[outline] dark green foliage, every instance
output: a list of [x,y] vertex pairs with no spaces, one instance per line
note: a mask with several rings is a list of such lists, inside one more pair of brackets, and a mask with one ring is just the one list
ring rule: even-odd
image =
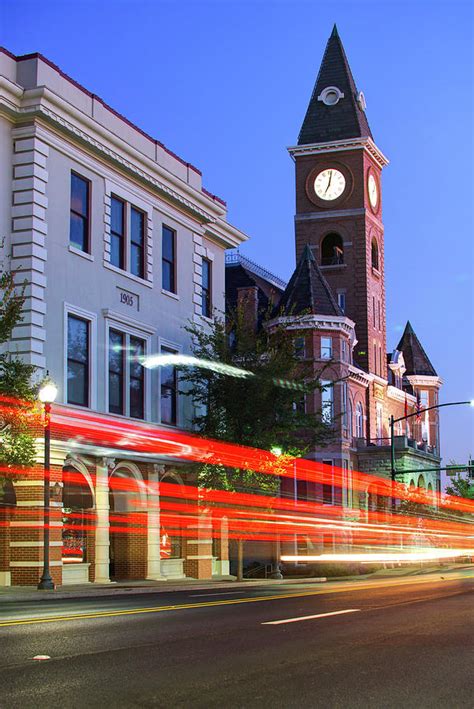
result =
[[[9,466],[27,466],[33,464],[35,457],[34,439],[28,431],[36,398],[36,391],[30,382],[36,367],[27,364],[11,353],[4,351],[0,355],[0,394],[2,407],[0,413],[0,467]],[[14,327],[22,321],[22,310],[24,302],[24,287],[17,292],[19,286],[15,286],[13,273],[1,265],[0,282],[0,346],[7,349]]]
[[[184,371],[179,379],[186,384],[185,393],[191,396],[196,406],[195,426],[202,435],[268,451],[277,448],[286,455],[301,456],[314,447],[324,445],[332,436],[332,429],[323,422],[320,414],[306,414],[294,404],[305,392],[311,394],[320,384],[311,364],[295,357],[294,337],[303,333],[286,330],[280,325],[270,329],[267,322],[256,332],[246,319],[244,309],[238,309],[226,317],[226,322],[218,318],[205,330],[192,322],[186,329],[193,337],[193,355],[201,360],[217,362],[243,370],[252,376],[231,376],[199,367]],[[244,470],[230,470],[216,466],[201,466],[200,481],[203,485],[231,490],[257,489],[275,493],[277,477]]]

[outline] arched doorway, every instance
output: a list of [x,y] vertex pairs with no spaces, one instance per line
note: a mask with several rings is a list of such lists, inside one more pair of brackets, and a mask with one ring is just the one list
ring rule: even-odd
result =
[[139,469],[135,464],[124,462],[118,464],[111,474],[109,480],[109,520],[110,524],[109,569],[110,578],[115,580],[124,579],[146,579],[147,567],[147,518],[146,497],[143,478]]
[[187,538],[182,535],[186,526],[185,522],[181,517],[186,514],[186,501],[180,494],[180,489],[183,484],[181,479],[176,473],[168,472],[161,478],[160,485],[160,547],[161,569],[163,575],[168,578],[184,578],[184,561],[186,554],[186,544]]
[[79,469],[81,464],[66,463],[63,468],[62,508],[63,512],[62,547],[62,556],[63,568],[62,581],[63,585],[78,583],[86,583],[89,579],[89,569],[94,547],[94,531],[95,527],[93,514],[94,504],[94,499],[88,471]]

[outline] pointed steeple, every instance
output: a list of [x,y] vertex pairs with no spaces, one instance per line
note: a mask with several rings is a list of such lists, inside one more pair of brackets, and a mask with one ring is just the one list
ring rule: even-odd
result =
[[436,377],[437,374],[415,333],[409,321],[408,321],[401,339],[396,349],[403,353],[406,370],[405,374],[408,376],[413,375],[432,376]]
[[335,24],[327,44],[321,66],[300,133],[298,140],[298,145],[303,145],[338,140],[362,137],[372,137],[365,113],[365,102],[359,96],[336,25]]
[[332,293],[328,284],[316,262],[310,247],[306,245],[295,270],[283,294],[278,307],[279,314],[290,316],[302,314],[303,312],[316,315],[337,316],[343,315]]

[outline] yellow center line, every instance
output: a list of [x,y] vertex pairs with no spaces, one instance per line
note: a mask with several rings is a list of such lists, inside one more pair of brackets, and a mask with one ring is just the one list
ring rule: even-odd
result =
[[[325,595],[348,592],[355,590],[362,590],[387,587],[408,584],[408,580],[401,583],[398,579],[396,585],[391,581],[378,583],[370,582],[370,586],[359,583],[339,588],[325,589],[274,595],[220,600],[204,602],[180,604],[152,607],[107,611],[98,611],[91,613],[51,616],[43,618],[32,618],[4,621],[0,623],[0,627],[4,627],[42,623],[48,623],[88,619],[133,615],[137,614],[154,613],[181,610],[251,603],[320,595]],[[419,583],[426,582],[430,579],[419,579],[415,581],[411,579],[411,583]]]

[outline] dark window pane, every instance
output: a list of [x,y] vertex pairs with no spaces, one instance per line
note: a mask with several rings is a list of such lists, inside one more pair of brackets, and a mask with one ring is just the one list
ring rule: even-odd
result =
[[212,280],[211,275],[211,263],[208,259],[203,259],[202,264],[202,314],[206,317],[211,317],[212,306],[211,297],[211,284]]
[[164,260],[163,259],[162,270],[162,278],[163,282],[162,286],[164,290],[171,292],[175,292],[174,277],[174,265]]
[[71,210],[84,217],[88,217],[88,205],[89,185],[88,181],[72,173],[71,176]]
[[111,230],[118,234],[123,235],[124,231],[124,203],[116,198],[112,197],[111,202]]
[[71,191],[70,214],[70,243],[77,248],[83,251],[88,251],[89,247],[88,241],[89,239],[89,182],[71,172]]
[[[161,367],[160,373],[161,381],[161,422],[175,425],[177,422],[177,372],[174,366]],[[162,354],[177,354],[176,351],[163,347],[161,350]]]
[[124,338],[123,334],[113,330],[109,330],[109,410],[111,413],[124,414],[124,398],[123,394],[124,386]]
[[144,213],[132,207],[131,210],[131,238],[132,242],[142,246],[144,237]]
[[130,259],[131,260],[130,267],[131,273],[143,279],[144,273],[144,266],[143,262],[144,258],[143,248],[133,243],[131,244]]
[[124,268],[124,258],[123,239],[118,236],[114,234],[111,234],[111,263],[115,266],[119,268]]
[[87,251],[87,223],[84,218],[72,212],[70,213],[70,241],[71,245],[83,251]]
[[89,406],[89,322],[71,315],[68,318],[67,374],[67,401],[70,403],[85,406]]
[[143,381],[138,379],[130,379],[130,417],[144,419],[144,388]]
[[134,337],[130,337],[130,355],[129,359],[130,375],[130,416],[136,418],[144,418],[144,370],[141,359],[145,351],[145,344],[143,340]]
[[162,249],[163,257],[169,261],[174,261],[174,232],[170,229],[166,227],[163,227],[163,242]]
[[122,269],[124,268],[124,255],[125,251],[124,246],[124,203],[116,198],[112,197],[111,202],[111,263],[115,266]]

